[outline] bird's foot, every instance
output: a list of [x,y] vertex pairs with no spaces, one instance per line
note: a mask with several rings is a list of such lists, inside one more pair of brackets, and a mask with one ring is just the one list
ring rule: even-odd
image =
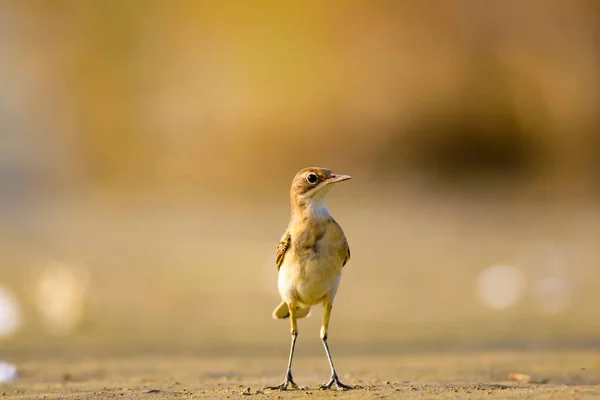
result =
[[292,377],[291,373],[287,373],[286,376],[285,380],[280,384],[275,386],[265,386],[264,389],[267,390],[279,390],[283,391],[288,389],[290,387],[293,389],[304,390],[304,388],[303,387],[299,387],[294,381]]
[[333,374],[330,379],[329,382],[319,387],[321,388],[318,389],[325,390],[329,389],[335,384],[335,389],[342,391],[360,388],[361,387],[353,386],[349,386],[342,383],[340,381],[337,375],[338,374]]

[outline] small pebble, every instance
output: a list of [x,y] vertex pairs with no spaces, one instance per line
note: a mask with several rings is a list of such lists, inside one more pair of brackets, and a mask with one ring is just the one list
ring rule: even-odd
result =
[[247,387],[246,389],[239,393],[242,395],[252,395],[252,393],[250,387]]

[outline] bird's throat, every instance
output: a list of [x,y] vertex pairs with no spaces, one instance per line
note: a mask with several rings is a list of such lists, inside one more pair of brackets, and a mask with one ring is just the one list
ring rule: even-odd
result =
[[303,201],[295,202],[292,206],[292,219],[307,220],[312,220],[316,221],[330,218],[330,214],[323,200],[319,198],[311,198]]

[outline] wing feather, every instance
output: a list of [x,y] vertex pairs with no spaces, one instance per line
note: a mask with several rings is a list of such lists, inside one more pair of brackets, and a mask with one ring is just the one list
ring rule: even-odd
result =
[[277,247],[276,258],[277,271],[278,270],[279,270],[283,262],[286,252],[289,248],[291,244],[291,235],[286,231],[282,237]]
[[349,260],[351,256],[350,249],[349,245],[347,243],[346,246],[346,253],[344,261],[342,266],[345,266],[346,264]]

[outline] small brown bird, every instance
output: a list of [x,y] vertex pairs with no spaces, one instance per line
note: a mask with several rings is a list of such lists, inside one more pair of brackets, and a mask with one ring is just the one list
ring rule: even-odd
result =
[[309,315],[310,307],[320,304],[324,305],[324,314],[320,334],[331,369],[331,379],[320,389],[329,389],[334,384],[339,391],[353,388],[340,382],[333,363],[327,341],[328,326],[334,299],[341,279],[342,269],[350,257],[350,250],[344,233],[339,225],[330,214],[324,203],[324,197],[334,184],[352,178],[346,175],[338,175],[327,169],[314,167],[304,169],[297,173],[293,180],[290,192],[291,204],[291,216],[289,224],[277,248],[276,263],[278,270],[278,288],[283,302],[273,311],[273,317],[280,319],[290,317],[292,339],[288,365],[284,381],[279,385],[266,388],[285,390],[289,387],[298,388],[293,379],[291,369],[295,345],[298,334],[297,319]]

